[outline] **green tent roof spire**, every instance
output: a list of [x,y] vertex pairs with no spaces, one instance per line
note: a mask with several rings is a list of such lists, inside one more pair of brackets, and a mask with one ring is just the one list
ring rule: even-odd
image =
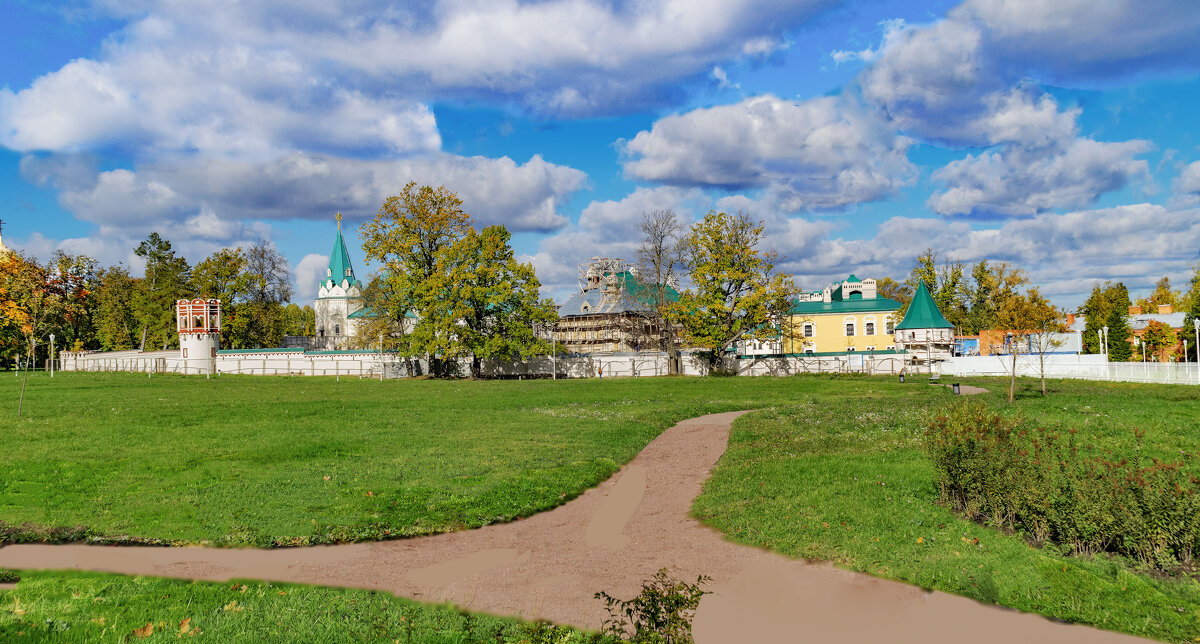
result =
[[903,319],[895,328],[899,330],[938,328],[955,328],[952,324],[943,316],[927,289],[923,280],[921,280]]
[[333,249],[331,253],[327,276],[323,283],[327,280],[337,284],[341,283],[343,279],[347,279],[351,284],[355,284],[356,280],[341,230],[341,223],[342,217],[339,212],[336,217],[338,224],[338,229]]

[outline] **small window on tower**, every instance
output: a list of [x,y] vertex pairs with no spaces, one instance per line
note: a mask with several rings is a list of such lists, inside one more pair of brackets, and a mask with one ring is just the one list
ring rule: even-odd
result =
[[327,268],[327,277],[332,277],[332,272],[330,268]]
[[340,335],[340,325],[335,325],[335,335]]
[[352,269],[348,267],[348,268],[345,269],[345,276],[349,278],[352,274]]

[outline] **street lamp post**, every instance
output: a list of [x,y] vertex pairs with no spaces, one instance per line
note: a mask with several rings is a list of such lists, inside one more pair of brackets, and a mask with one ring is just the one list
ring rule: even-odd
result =
[[1200,363],[1200,317],[1198,317],[1193,319],[1193,323],[1196,335],[1196,342],[1195,346],[1197,353],[1197,362]]
[[54,376],[54,364],[55,342],[55,335],[51,333],[49,337],[50,339],[50,377],[53,378]]
[[1109,327],[1106,326],[1102,327],[1103,334],[1103,338],[1104,354],[1106,358],[1106,361],[1110,360],[1109,355],[1109,348],[1108,344],[1109,336]]

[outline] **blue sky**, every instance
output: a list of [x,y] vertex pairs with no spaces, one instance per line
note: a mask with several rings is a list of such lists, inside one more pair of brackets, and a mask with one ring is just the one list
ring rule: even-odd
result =
[[[1060,306],[1077,306],[1095,281],[1120,280],[1142,295],[1164,274],[1182,285],[1200,259],[1200,5],[1186,0],[969,0],[965,2],[708,0],[646,0],[638,2],[459,0],[399,4],[364,0],[248,3],[79,0],[56,5],[8,0],[0,26],[0,194],[6,203],[4,243],[45,258],[57,247],[141,268],[131,250],[150,232],[159,231],[194,262],[219,248],[265,238],[277,243],[294,267],[298,301],[312,298],[333,238],[333,213],[344,212],[351,244],[356,227],[408,181],[445,185],[459,193],[479,223],[508,225],[519,253],[535,265],[547,295],[563,298],[575,284],[576,264],[596,254],[635,259],[638,220],[647,209],[673,208],[689,221],[711,209],[747,211],[763,221],[783,267],[809,290],[849,274],[902,277],[927,246],[949,260],[1014,262]],[[351,249],[359,274],[366,274],[360,248]]]

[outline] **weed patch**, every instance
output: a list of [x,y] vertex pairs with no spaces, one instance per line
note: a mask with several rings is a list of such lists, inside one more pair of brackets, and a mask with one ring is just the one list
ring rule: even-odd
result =
[[1196,491],[1200,481],[1185,468],[1185,463],[1140,458],[1141,433],[1136,434],[1135,448],[1120,455],[1080,444],[1077,430],[1057,431],[1025,423],[1016,417],[993,412],[983,401],[967,401],[949,406],[932,418],[925,435],[925,449],[933,466],[940,501],[969,518],[999,528],[1024,531],[1036,541],[1058,544],[1077,556],[1108,552],[1126,556],[1164,571],[1192,563],[1200,538],[1200,495]]

